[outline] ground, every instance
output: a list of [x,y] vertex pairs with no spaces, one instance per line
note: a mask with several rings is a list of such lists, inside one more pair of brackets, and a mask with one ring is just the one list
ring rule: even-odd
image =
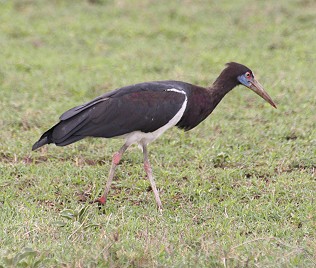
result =
[[[316,175],[316,120],[315,109],[316,29],[315,0],[249,1],[244,0],[228,1],[153,1],[149,0],[115,1],[108,0],[66,1],[15,0],[0,2],[0,134],[0,267],[250,267],[316,267],[316,260]],[[110,166],[112,154],[122,145],[122,140],[87,139],[66,147],[46,146],[35,152],[31,152],[31,147],[41,134],[58,121],[58,117],[66,110],[113,89],[138,82],[174,79],[206,86],[211,84],[228,61],[237,61],[250,67],[279,108],[275,110],[247,88],[239,87],[227,95],[210,117],[192,131],[186,132],[173,128],[149,146],[150,158],[164,208],[162,216],[157,210],[154,197],[142,167],[142,154],[136,146],[128,151],[118,169],[106,206],[100,208],[88,202],[102,193]]]

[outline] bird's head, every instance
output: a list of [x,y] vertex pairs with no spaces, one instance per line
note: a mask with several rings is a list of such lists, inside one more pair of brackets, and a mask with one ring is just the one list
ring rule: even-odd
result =
[[252,71],[247,67],[241,64],[235,62],[231,62],[226,64],[227,67],[223,70],[222,75],[230,77],[232,79],[233,83],[236,83],[236,85],[243,85],[253,91],[265,100],[276,109],[276,105],[260,83],[256,80],[254,75]]

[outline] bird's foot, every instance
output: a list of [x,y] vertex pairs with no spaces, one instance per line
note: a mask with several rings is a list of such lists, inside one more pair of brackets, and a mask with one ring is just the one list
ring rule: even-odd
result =
[[103,195],[102,197],[96,199],[90,202],[91,203],[98,203],[100,205],[105,205],[106,201],[106,199]]
[[163,214],[163,210],[162,206],[160,207],[158,207],[158,211],[161,216]]

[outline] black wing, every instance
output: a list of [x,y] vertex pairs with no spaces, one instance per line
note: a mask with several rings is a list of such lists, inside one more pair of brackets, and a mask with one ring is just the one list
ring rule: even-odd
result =
[[108,92],[82,105],[73,108],[65,112],[60,116],[60,120],[65,120],[96,104],[104,101],[109,98],[115,98],[121,97],[128,94],[145,91],[158,92],[164,91],[170,89],[174,89],[183,90],[191,85],[187,83],[179,81],[156,81],[150,82],[140,83],[120,88],[110,92]]
[[66,112],[60,117],[61,121],[52,128],[43,134],[41,138],[33,147],[33,150],[47,143],[55,143],[56,145],[63,146],[74,142],[88,136],[109,138],[126,134],[135,131],[152,132],[168,123],[176,114],[181,108],[185,99],[185,95],[181,93],[169,90],[173,88],[178,90],[182,90],[181,85],[173,81],[164,81],[162,82],[153,82],[138,84],[122,88],[105,94],[83,105],[71,109]]

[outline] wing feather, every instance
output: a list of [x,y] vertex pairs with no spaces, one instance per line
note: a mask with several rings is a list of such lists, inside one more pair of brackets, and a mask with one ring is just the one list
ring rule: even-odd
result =
[[124,88],[105,94],[85,104],[69,110],[61,116],[61,120],[52,130],[51,141],[59,145],[66,145],[73,142],[88,136],[95,137],[103,137],[107,138],[119,136],[135,131],[152,132],[168,123],[172,119],[182,106],[185,99],[184,91],[170,91],[170,85],[161,85],[157,90],[157,84],[151,84],[147,83],[147,87],[142,87],[142,90],[135,86],[130,86],[130,88],[124,92]]

